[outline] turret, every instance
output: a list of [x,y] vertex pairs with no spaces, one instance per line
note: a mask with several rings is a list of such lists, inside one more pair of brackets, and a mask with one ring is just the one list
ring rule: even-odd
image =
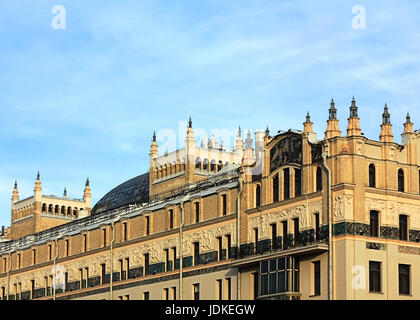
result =
[[309,133],[313,133],[313,123],[311,121],[309,112],[307,112],[306,119],[307,120],[303,123],[304,127],[304,132]]
[[392,125],[390,121],[390,114],[389,114],[387,105],[385,102],[384,112],[382,116],[382,122],[380,136],[380,141],[383,142],[394,142],[392,130]]
[[40,202],[42,197],[42,189],[41,187],[40,174],[38,170],[37,177],[35,184],[34,193],[35,202]]
[[191,116],[189,119],[188,126],[185,143],[186,157],[186,164],[185,168],[186,179],[186,183],[190,183],[194,182],[195,166],[195,154],[196,156],[195,147],[195,143],[196,143],[192,126],[192,121]]
[[19,201],[19,194],[17,186],[17,181],[15,181],[14,187],[12,195],[12,205]]
[[238,135],[236,140],[235,141],[234,151],[238,154],[240,155],[240,159],[244,158],[243,157],[244,151],[244,143],[241,134],[242,134],[241,127],[239,127],[238,131]]
[[249,129],[245,143],[245,147],[244,156],[242,162],[243,165],[247,165],[247,166],[251,165],[255,163],[255,155],[253,146],[253,142],[251,134],[251,132]]
[[157,179],[157,177],[155,173],[155,167],[154,160],[158,155],[158,146],[156,140],[156,134],[154,131],[153,135],[152,142],[149,155],[149,185],[151,186],[155,179]]
[[358,116],[358,107],[356,106],[356,102],[353,96],[352,102],[350,108],[350,116],[348,119],[347,135],[348,137],[353,136],[360,136],[361,134],[361,130],[359,121],[360,119]]
[[341,136],[341,133],[339,129],[339,122],[337,118],[337,110],[335,107],[335,103],[333,99],[332,98],[329,113],[329,118],[327,122],[327,128],[325,134],[325,139],[329,139],[337,136]]
[[409,113],[407,113],[406,120],[406,122],[404,124],[404,130],[403,134],[408,134],[413,133],[413,122],[412,124],[411,119]]
[[65,186],[63,194],[63,198],[65,198],[66,200],[67,196],[67,191]]

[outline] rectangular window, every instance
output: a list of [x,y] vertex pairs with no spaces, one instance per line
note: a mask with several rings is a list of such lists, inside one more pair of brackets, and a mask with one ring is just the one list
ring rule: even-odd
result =
[[301,171],[300,169],[296,169],[294,170],[295,176],[295,197],[301,196],[302,192],[301,191]]
[[129,274],[130,264],[129,258],[125,258],[125,279],[128,279],[129,278]]
[[103,246],[104,248],[107,244],[107,232],[105,228],[103,230],[102,228],[103,238]]
[[143,295],[143,300],[150,300],[150,293],[148,292],[144,292]]
[[290,172],[289,168],[285,168],[284,170],[283,168],[284,178],[284,199],[289,199],[290,197]]
[[253,274],[252,272],[253,284],[253,296],[254,300],[256,300],[259,294],[258,285],[258,272],[254,272]]
[[200,222],[200,207],[198,202],[196,203],[195,204],[195,222],[198,223]]
[[218,279],[217,281],[216,279],[216,288],[217,300],[223,300],[222,281],[222,279]]
[[101,264],[101,284],[104,284],[105,283],[106,273],[106,264]]
[[314,295],[320,295],[321,293],[321,274],[320,261],[315,261],[313,262],[314,278]]
[[225,279],[227,294],[227,300],[229,300],[230,301],[232,297],[231,296],[231,278],[227,278]]
[[369,291],[378,293],[381,292],[381,262],[373,261],[369,261]]
[[85,233],[83,236],[83,252],[87,252],[87,236]]
[[400,215],[399,218],[399,239],[407,241],[408,227],[407,220],[407,216],[405,215]]
[[[88,287],[89,273],[89,267],[86,267],[85,269],[86,283],[86,287]],[[67,285],[67,282],[66,283]]]
[[410,293],[410,265],[400,264],[399,265],[399,294],[402,295],[409,295]]
[[66,257],[69,256],[69,241],[67,238],[65,241],[65,255]]
[[316,239],[319,240],[320,238],[320,220],[319,213],[315,213],[314,216],[315,214],[315,229]]
[[1,291],[2,300],[5,300],[6,296],[5,291],[5,287],[3,287],[2,286]]
[[33,297],[35,289],[35,280],[31,280],[31,297],[33,300]]
[[145,275],[148,275],[149,273],[149,254],[147,253],[148,254],[144,254],[144,263],[145,265],[144,264]]
[[176,287],[172,287],[172,300],[177,300],[176,293]]
[[279,200],[279,178],[277,174],[273,179],[273,202],[278,202]]
[[194,300],[200,300],[200,284],[193,284],[193,288]]
[[163,293],[163,300],[169,300],[169,288],[164,288]]
[[222,237],[217,237],[218,251],[218,259],[220,262],[223,258],[222,251],[223,253],[223,246]]
[[144,217],[146,218],[146,235],[149,235],[150,233],[150,217],[148,216]]
[[193,243],[194,249],[194,265],[199,265],[200,261],[200,251],[199,242],[195,242]]
[[231,247],[231,236],[229,233],[227,236],[226,234],[227,250],[227,257],[228,259],[232,258]]
[[120,281],[123,280],[125,280],[123,275],[124,273],[123,262],[122,258],[120,261],[119,259],[120,271]]
[[299,224],[299,218],[295,218],[293,219],[294,227],[294,235],[295,245],[299,244],[300,243],[300,239]]
[[258,235],[258,228],[254,228],[254,236],[255,252],[257,253],[259,252],[258,243],[259,242]]
[[173,211],[171,208],[169,211],[169,228],[171,231],[174,227],[174,218]]
[[177,252],[176,247],[173,247],[172,250],[173,263],[173,267],[174,271],[176,269],[175,265],[177,254]]
[[127,241],[127,224],[125,221],[122,225],[122,241]]
[[271,236],[272,248],[277,248],[277,225],[278,224],[274,223],[270,225],[271,229]]
[[223,216],[227,215],[227,197],[226,195],[222,195],[222,214]]
[[165,263],[165,271],[170,271],[169,260],[169,249],[164,249]]
[[3,258],[3,272],[7,272],[7,258],[5,258],[7,257]]
[[379,231],[379,221],[378,212],[376,211],[370,211],[370,236],[374,237],[378,237]]
[[35,265],[36,263],[36,249],[33,249],[32,252],[32,265]]
[[282,220],[283,242],[283,249],[286,249],[288,246],[288,224],[287,220],[283,221]]
[[83,269],[79,269],[80,281],[80,288],[85,288],[86,286],[86,282],[84,280],[84,276]]

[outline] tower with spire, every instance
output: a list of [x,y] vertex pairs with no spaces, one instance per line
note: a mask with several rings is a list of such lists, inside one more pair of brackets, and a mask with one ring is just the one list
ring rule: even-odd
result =
[[387,104],[385,102],[384,111],[382,117],[382,122],[381,126],[380,139],[381,142],[394,142],[394,139],[392,129],[392,125],[390,119],[390,115]]
[[339,129],[339,122],[337,118],[337,110],[335,107],[335,103],[333,98],[331,101],[329,112],[329,117],[327,121],[327,128],[325,134],[325,139],[330,139],[334,137],[341,136],[341,132]]
[[357,107],[355,98],[353,97],[350,108],[350,117],[348,118],[347,135],[348,137],[353,136],[361,136],[362,134],[360,126],[360,119],[358,116],[358,107]]

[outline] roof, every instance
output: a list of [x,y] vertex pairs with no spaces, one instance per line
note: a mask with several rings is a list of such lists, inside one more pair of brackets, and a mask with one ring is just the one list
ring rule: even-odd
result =
[[140,204],[149,202],[149,173],[146,173],[131,179],[119,185],[110,191],[96,203],[92,210],[92,214],[96,214],[107,211],[127,206],[131,204],[139,203]]

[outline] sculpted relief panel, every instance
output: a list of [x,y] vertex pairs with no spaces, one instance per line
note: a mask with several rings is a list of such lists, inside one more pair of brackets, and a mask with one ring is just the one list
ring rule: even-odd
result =
[[367,214],[372,210],[380,211],[381,223],[383,225],[389,225],[398,226],[399,222],[399,215],[404,214],[409,216],[410,224],[410,229],[420,229],[420,206],[400,202],[380,200],[371,198],[366,198],[365,206]]
[[334,222],[337,222],[345,219],[352,220],[353,218],[353,196],[349,195],[339,195],[334,198],[334,209],[333,213],[334,217]]
[[253,238],[253,229],[258,227],[258,235],[259,239],[262,239],[270,237],[268,228],[270,224],[278,222],[287,219],[299,218],[299,227],[301,230],[311,228],[314,224],[314,218],[313,214],[318,211],[322,215],[322,200],[317,201],[286,209],[276,212],[264,214],[260,215],[260,216],[249,219],[248,238],[251,242]]

